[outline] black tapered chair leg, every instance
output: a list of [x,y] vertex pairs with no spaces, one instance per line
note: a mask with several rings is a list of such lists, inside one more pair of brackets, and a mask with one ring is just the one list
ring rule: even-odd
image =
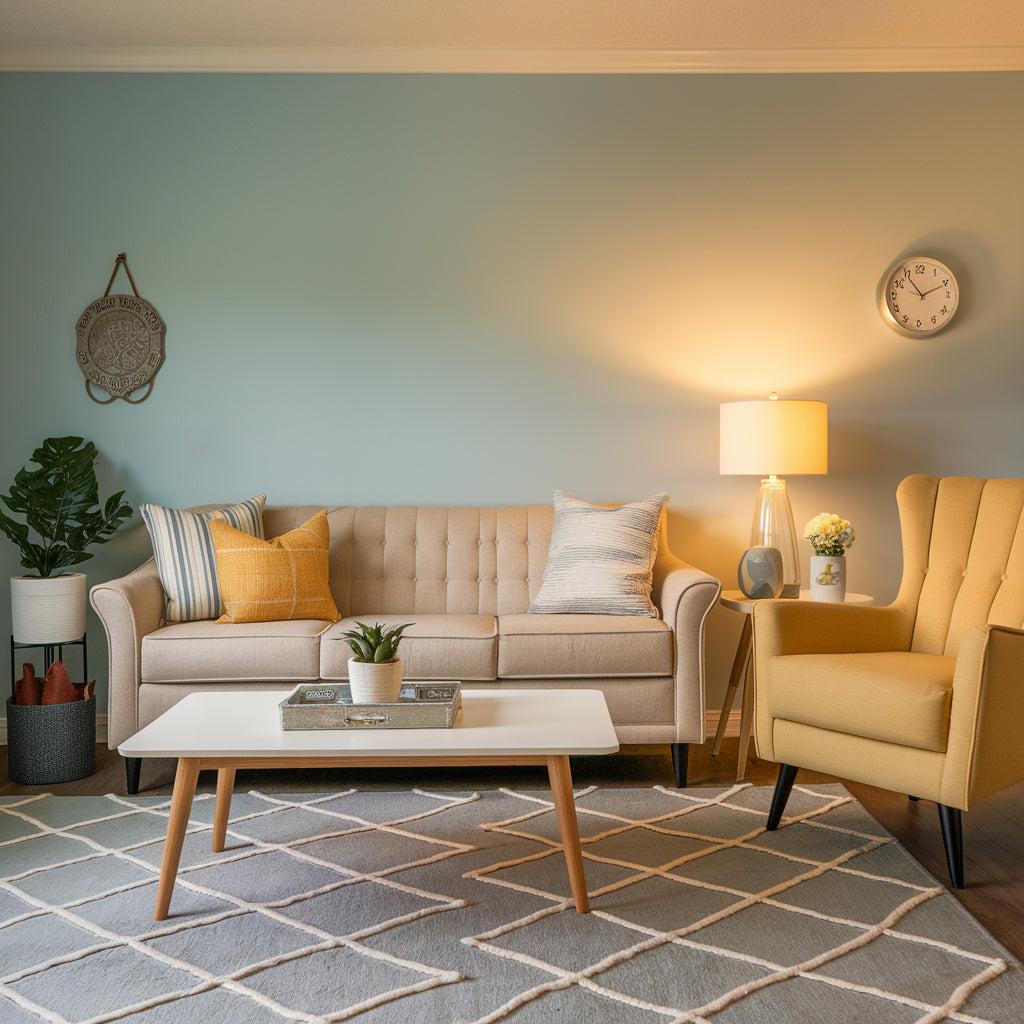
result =
[[683,788],[687,787],[689,743],[674,743],[671,743],[671,750],[675,782],[676,788]]
[[774,791],[766,828],[769,832],[777,829],[789,797],[799,768],[789,765],[781,764]]
[[964,887],[963,843],[962,818],[960,809],[938,804],[938,808],[945,852],[952,887],[959,889]]
[[126,781],[126,786],[128,795],[137,795],[139,791],[141,771],[142,758],[125,757]]

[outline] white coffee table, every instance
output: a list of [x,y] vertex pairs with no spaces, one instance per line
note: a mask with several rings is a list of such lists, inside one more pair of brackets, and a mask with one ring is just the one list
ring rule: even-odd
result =
[[546,765],[576,908],[580,914],[589,911],[569,762],[570,755],[615,753],[618,744],[602,692],[595,690],[462,690],[462,715],[451,729],[281,730],[278,705],[290,691],[192,693],[117,748],[124,757],[176,757],[177,766],[156,903],[155,920],[166,920],[200,769],[218,770],[212,849],[218,852],[224,849],[235,771],[242,768]]

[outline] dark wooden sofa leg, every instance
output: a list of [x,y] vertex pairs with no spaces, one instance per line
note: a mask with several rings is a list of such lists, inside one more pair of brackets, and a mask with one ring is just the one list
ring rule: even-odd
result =
[[946,805],[938,804],[938,808],[942,834],[948,868],[952,887],[959,889],[964,888],[963,842],[961,810]]
[[126,786],[128,795],[137,795],[139,791],[142,760],[142,758],[125,757],[126,781]]
[[689,743],[671,743],[671,750],[675,782],[676,788],[684,788],[687,787]]
[[798,770],[795,766],[781,764],[768,816],[767,830],[772,831],[777,829],[789,798]]

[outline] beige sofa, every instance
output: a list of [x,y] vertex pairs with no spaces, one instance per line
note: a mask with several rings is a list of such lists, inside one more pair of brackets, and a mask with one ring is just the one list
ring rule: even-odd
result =
[[[652,597],[661,617],[626,615],[527,614],[541,582],[554,518],[552,506],[486,507],[328,507],[330,585],[342,621],[305,620],[218,625],[214,620],[164,624],[165,597],[153,558],[124,577],[93,586],[90,599],[105,628],[109,647],[108,743],[112,749],[194,690],[289,690],[297,681],[345,680],[350,649],[340,636],[356,619],[414,623],[402,641],[403,673],[406,679],[461,680],[466,686],[519,688],[574,687],[602,689],[621,743],[671,743],[677,785],[685,786],[688,744],[705,739],[704,634],[706,617],[720,593],[720,581],[674,557],[661,530]],[[278,506],[264,509],[264,533],[269,539],[295,529],[324,506]],[[139,762],[128,763],[128,791],[138,792]]]

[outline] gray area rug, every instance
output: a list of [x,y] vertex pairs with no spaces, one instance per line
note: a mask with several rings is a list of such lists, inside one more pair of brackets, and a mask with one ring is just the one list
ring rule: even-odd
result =
[[0,801],[0,1021],[268,1024],[354,1020],[359,1024],[613,1022],[617,1024],[779,1024],[805,1022],[1014,1024],[1024,1020],[1024,976],[1019,965],[839,786],[796,787],[785,826],[772,834],[763,830],[770,790],[743,785],[719,790],[591,789],[578,791],[577,804],[592,914],[575,913],[548,791],[338,793],[315,795],[235,794],[226,851],[210,853],[213,798],[197,796],[168,921],[152,921],[169,800],[162,797],[7,797]]

